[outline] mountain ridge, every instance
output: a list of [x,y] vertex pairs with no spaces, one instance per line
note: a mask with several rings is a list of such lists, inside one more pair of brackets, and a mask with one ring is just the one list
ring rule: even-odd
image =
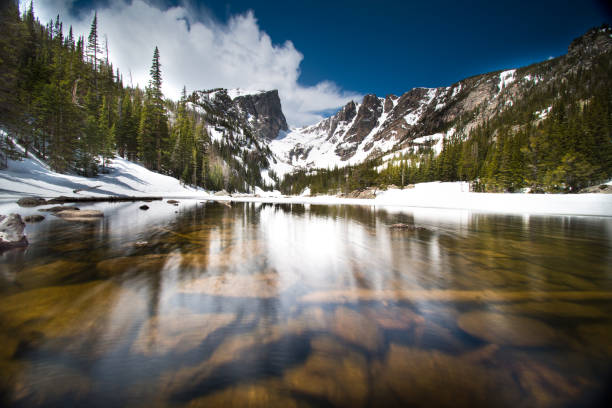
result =
[[361,103],[349,102],[335,114],[315,124],[291,131],[281,139],[272,140],[270,147],[279,160],[298,169],[333,168],[356,164],[391,151],[414,146],[413,140],[429,135],[442,134],[446,137],[457,135],[467,137],[472,130],[494,117],[504,112],[529,94],[555,84],[580,70],[588,71],[600,56],[612,53],[612,29],[605,25],[590,30],[569,45],[567,54],[556,58],[527,66],[475,75],[461,80],[447,87],[427,88],[413,88],[400,96],[388,95],[384,98],[371,94],[365,95]]

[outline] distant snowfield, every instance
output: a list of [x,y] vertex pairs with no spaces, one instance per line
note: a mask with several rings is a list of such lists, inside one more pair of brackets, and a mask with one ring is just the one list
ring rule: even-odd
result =
[[314,204],[335,205],[339,204],[352,205],[370,205],[388,207],[414,207],[440,209],[456,209],[494,213],[535,214],[601,216],[612,216],[612,194],[531,194],[475,193],[469,192],[468,183],[460,182],[445,183],[439,182],[416,184],[414,189],[391,189],[378,193],[375,199],[352,199],[329,196],[307,197],[303,196],[254,198],[248,197],[239,197],[223,198],[235,201],[254,201],[275,203]]
[[[56,173],[50,170],[44,163],[32,158],[22,161],[9,161],[9,169],[0,171],[0,197],[4,202],[17,197],[28,196],[57,197],[61,195],[70,196],[102,196],[109,195],[140,196],[161,196],[165,198],[184,198],[226,200],[241,202],[255,202],[336,205],[340,204],[449,209],[458,209],[487,212],[504,213],[612,216],[612,194],[581,194],[577,195],[547,194],[512,194],[470,193],[468,184],[463,182],[447,183],[436,182],[418,184],[412,189],[392,189],[379,192],[375,199],[351,199],[328,196],[309,197],[305,195],[288,197],[282,195],[277,191],[268,193],[256,187],[256,195],[213,196],[206,190],[183,186],[177,179],[150,171],[138,164],[116,157],[112,162],[110,173],[91,178]],[[0,206],[1,213],[10,209],[6,206]],[[82,190],[75,194],[73,190]],[[10,206],[11,212],[16,207]]]

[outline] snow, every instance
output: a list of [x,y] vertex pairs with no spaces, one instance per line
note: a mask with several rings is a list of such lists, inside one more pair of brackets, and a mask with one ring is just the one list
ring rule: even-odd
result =
[[217,128],[213,126],[207,126],[207,132],[209,135],[212,141],[216,141],[218,142],[222,141],[223,137],[223,132],[219,130],[217,130]]
[[552,106],[549,106],[549,107],[540,111],[536,111],[535,113],[539,119],[545,119],[548,115],[552,109]]
[[416,124],[420,118],[421,116],[421,112],[417,110],[418,111],[412,112],[404,116],[404,119],[408,125],[412,126]]
[[228,89],[227,92],[228,95],[232,100],[236,98],[241,96],[254,95],[266,92],[262,90],[247,90],[239,88],[235,88],[237,89]]
[[375,199],[350,199],[333,196],[321,196],[311,197],[303,196],[281,197],[273,197],[264,199],[244,197],[240,198],[231,197],[231,201],[246,201],[297,204],[345,205],[362,205],[379,206],[387,208],[395,207],[400,208],[411,207],[432,209],[433,214],[441,214],[449,210],[466,210],[477,212],[523,214],[574,215],[612,217],[612,194],[537,194],[479,193],[467,192],[467,183],[461,182],[435,182],[418,184],[413,189],[392,189],[380,192]]
[[462,88],[462,84],[459,84],[458,86],[454,88],[452,93],[451,98],[453,98],[460,92]]
[[270,191],[266,191],[257,186],[256,186],[254,190],[255,195],[265,198],[277,198],[282,197],[282,195],[280,191],[276,190]]
[[500,91],[506,87],[510,84],[515,81],[514,74],[516,71],[516,69],[512,69],[510,70],[504,71],[500,73],[499,78],[499,82],[498,87]]
[[442,133],[436,133],[436,134],[424,136],[413,139],[412,143],[418,144],[422,144],[426,142],[433,141],[437,141],[432,147],[436,155],[441,153],[443,146],[443,140],[446,134]]
[[[0,170],[0,196],[18,196],[33,195],[46,197],[67,196],[89,196],[112,195],[145,196],[171,196],[175,197],[192,196],[204,193],[204,190],[184,186],[175,178],[153,172],[136,163],[117,157],[113,158],[109,174],[101,174],[95,178],[89,178],[76,175],[61,174],[52,171],[43,163],[30,154],[28,159],[20,161],[8,160],[8,169]],[[74,194],[73,190],[87,190]]]
[[[380,192],[374,200],[340,198],[332,196],[307,197],[309,190],[302,191],[303,196],[283,197],[279,191],[267,192],[256,186],[255,192],[259,197],[246,195],[214,197],[215,200],[227,200],[245,202],[259,202],[282,203],[368,205],[388,207],[413,207],[443,209],[454,209],[500,213],[588,215],[597,216],[612,216],[612,194],[511,194],[475,193],[469,192],[469,183],[461,182],[446,183],[433,182],[416,184],[412,189],[393,189]],[[9,161],[8,169],[0,171],[0,199],[6,199],[7,204],[0,206],[3,213],[18,211],[22,214],[31,210],[23,208],[17,209],[14,201],[8,201],[10,197],[33,195],[47,197],[66,196],[90,196],[113,195],[211,198],[210,194],[203,190],[183,186],[177,179],[150,171],[138,164],[116,157],[112,161],[110,174],[105,174],[92,178],[55,173],[40,161],[31,157],[22,161]],[[91,190],[73,194],[73,189],[84,189],[96,187]],[[423,140],[436,136],[441,140],[440,134],[418,138]]]

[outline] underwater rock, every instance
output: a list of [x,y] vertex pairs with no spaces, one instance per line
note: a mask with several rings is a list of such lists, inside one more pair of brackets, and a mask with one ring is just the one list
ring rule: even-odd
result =
[[411,327],[425,323],[425,319],[421,316],[405,308],[395,307],[387,307],[383,308],[367,308],[362,310],[368,317],[374,321],[383,329],[408,329]]
[[488,342],[502,345],[521,346],[529,346],[534,347],[552,344],[558,339],[557,332],[551,327],[544,323],[534,319],[504,314],[480,311],[475,311],[462,314],[458,320],[458,326],[467,333]]
[[201,293],[213,296],[260,298],[274,298],[294,284],[296,280],[288,276],[280,277],[276,271],[272,270],[271,271],[248,274],[231,274],[229,273],[195,279],[191,281],[183,283],[179,290],[181,293]]
[[212,333],[218,329],[228,325],[236,318],[236,314],[187,314],[181,313],[151,317],[142,327],[139,334],[132,347],[133,350],[148,356],[161,355],[169,353],[178,354],[187,352],[197,347]]
[[64,210],[55,213],[56,216],[66,220],[75,221],[86,221],[95,220],[105,216],[101,211],[97,210]]
[[145,210],[148,210],[150,207],[147,205],[141,205],[139,208],[139,209],[147,211]]
[[36,214],[34,215],[29,215],[24,217],[23,220],[27,223],[35,223],[43,221],[45,218],[45,217],[41,215]]
[[612,323],[609,322],[605,323],[595,323],[582,325],[578,327],[578,333],[583,342],[587,346],[589,354],[593,354],[601,356],[612,357]]
[[366,404],[369,390],[368,381],[367,361],[363,355],[349,350],[344,346],[329,339],[314,339],[312,345],[313,351],[303,365],[287,370],[283,378],[289,388],[298,393],[328,400],[333,406],[361,407]]
[[188,403],[187,408],[229,407],[244,408],[242,407],[257,408],[296,408],[301,405],[297,404],[288,391],[284,389],[280,381],[271,379],[251,384],[242,384],[230,387],[203,397],[196,398]]
[[[88,283],[40,288],[25,291],[0,298],[0,311],[3,327],[14,331],[19,338],[30,338],[34,334],[42,337],[41,342],[46,347],[68,351],[79,352],[86,350],[88,355],[104,353],[106,348],[118,343],[134,323],[133,316],[144,311],[144,301],[139,296],[110,282],[96,281]],[[113,316],[112,322],[108,319]]]
[[[39,365],[33,365],[15,375],[11,398],[20,406],[63,406],[62,402],[69,400],[76,401],[85,396],[91,391],[91,380],[84,373],[62,365],[56,364],[44,364],[43,366]],[[44,381],[39,380],[43,377]]]
[[184,392],[192,389],[208,379],[214,373],[215,369],[225,365],[237,364],[240,365],[245,363],[245,361],[255,359],[260,357],[257,350],[272,343],[280,341],[284,334],[279,326],[268,326],[262,323],[258,328],[252,331],[228,337],[216,348],[209,359],[192,367],[185,367],[161,376],[160,381],[160,391],[171,394]]
[[167,203],[172,205],[177,206],[179,205],[179,201],[178,200],[170,199],[171,200],[167,200]]
[[28,241],[23,232],[25,227],[25,224],[19,214],[11,214],[7,216],[0,215],[0,250],[15,247],[23,247],[28,245]]
[[18,199],[17,204],[22,207],[34,207],[42,205],[44,205],[48,202],[43,198],[39,197],[23,197],[23,198]]
[[0,348],[0,361],[4,360],[8,360],[12,358],[14,354],[17,349],[19,342],[19,340],[11,336],[5,335],[7,334],[0,333],[0,345],[3,345]]
[[382,341],[382,335],[375,322],[368,317],[345,307],[338,307],[335,312],[332,328],[333,333],[348,342],[372,351],[377,350]]
[[79,211],[80,209],[79,207],[73,206],[53,206],[53,207],[38,209],[38,211],[43,212],[47,212],[56,213],[62,211],[68,210]]
[[96,263],[96,269],[104,274],[104,276],[109,276],[118,275],[127,272],[143,272],[158,271],[162,269],[169,258],[169,255],[165,254],[148,254],[150,255],[134,256],[110,258]]
[[508,371],[487,369],[483,366],[472,364],[468,360],[437,351],[431,351],[391,344],[385,360],[372,374],[375,379],[374,397],[394,395],[397,399],[392,405],[413,406],[462,407],[517,406],[520,400],[521,391]]
[[604,312],[596,307],[575,303],[555,301],[549,302],[530,302],[492,305],[492,308],[501,313],[519,314],[524,315],[570,317],[576,317],[597,318],[607,316]]
[[589,385],[585,379],[577,376],[567,377],[537,361],[526,359],[514,360],[511,369],[521,387],[528,396],[524,406],[551,407],[557,407],[572,406],[579,401],[581,395]]
[[17,280],[19,284],[25,287],[40,286],[47,286],[51,284],[59,284],[64,282],[72,276],[76,276],[83,271],[88,264],[81,262],[77,262],[66,260],[59,260],[40,265],[29,266],[20,271],[17,276]]

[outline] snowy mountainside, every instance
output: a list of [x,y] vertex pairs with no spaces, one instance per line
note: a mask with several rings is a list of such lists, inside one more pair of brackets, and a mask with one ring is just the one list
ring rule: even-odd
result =
[[[609,59],[612,52],[612,29],[607,26],[591,30],[570,44],[566,55],[525,67],[488,73],[467,78],[446,87],[413,89],[400,96],[390,95],[382,98],[372,94],[366,95],[360,103],[350,102],[334,115],[308,127],[294,129],[270,142],[270,149],[284,166],[289,165],[297,169],[331,168],[357,164],[369,158],[376,158],[393,151],[416,149],[433,144],[437,145],[440,138],[457,137],[467,138],[471,130],[512,108],[538,93],[565,84],[570,76],[586,71],[604,59]],[[533,112],[535,120],[541,120],[551,108],[549,100]],[[439,147],[433,149],[439,154]]]

